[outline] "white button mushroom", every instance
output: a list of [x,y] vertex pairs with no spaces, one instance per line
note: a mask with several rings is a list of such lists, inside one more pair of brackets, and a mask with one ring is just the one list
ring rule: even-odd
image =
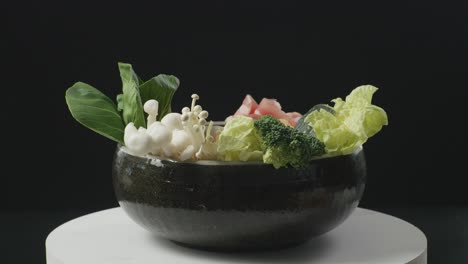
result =
[[209,114],[206,110],[204,110],[200,112],[199,117],[200,118],[207,119]]
[[148,154],[151,149],[152,145],[152,140],[150,136],[146,133],[146,129],[141,126],[138,130],[133,123],[129,123],[126,127],[124,133],[124,142],[129,151],[137,155],[144,155]]
[[169,113],[162,118],[161,123],[170,129],[175,129],[179,130],[183,129],[181,117],[181,114],[177,113]]
[[185,113],[190,112],[190,108],[189,107],[185,107],[182,109],[182,113]]
[[124,142],[126,142],[130,136],[131,135],[132,135],[137,132],[137,128],[135,127],[133,122],[129,122],[125,128],[124,133]]
[[172,152],[172,148],[169,143],[169,145],[167,145],[161,149],[163,151],[159,154],[166,156],[164,157],[174,158],[174,153]]
[[144,111],[148,114],[147,121],[147,127],[148,127],[155,122],[158,114],[158,108],[159,104],[157,100],[152,99],[147,101],[146,101],[144,105]]
[[183,113],[181,117],[181,121],[183,122],[188,121],[188,120],[190,116],[189,112],[185,113]]
[[195,153],[196,151],[195,147],[192,145],[188,145],[182,152],[180,155],[179,159],[182,161],[184,161],[191,158]]
[[162,146],[170,143],[172,138],[172,131],[160,122],[155,122],[147,129],[147,133],[151,136],[153,143],[153,148],[158,148],[162,147]]
[[202,112],[203,109],[202,108],[200,105],[196,105],[196,107],[195,105],[193,110],[195,113],[199,113]]
[[170,146],[172,148],[172,152],[175,153],[183,151],[186,147],[192,143],[192,139],[191,137],[186,131],[182,130],[174,130],[172,133],[172,138]]
[[200,118],[198,122],[201,126],[207,125],[206,124],[206,119]]

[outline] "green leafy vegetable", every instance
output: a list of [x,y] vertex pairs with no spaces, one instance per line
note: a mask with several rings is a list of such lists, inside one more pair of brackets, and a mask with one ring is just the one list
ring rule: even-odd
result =
[[365,85],[356,88],[348,95],[344,102],[340,97],[331,101],[334,102],[334,113],[321,109],[313,112],[306,116],[305,121],[308,122],[313,129],[318,139],[325,143],[326,149],[328,153],[336,153],[347,154],[351,153],[358,147],[365,143],[369,137],[374,135],[381,130],[384,125],[388,125],[388,120],[386,112],[381,108],[371,104],[373,94],[379,89],[370,85]]
[[284,167],[289,165],[296,168],[301,168],[308,164],[312,158],[325,153],[325,145],[312,135],[303,133],[297,130],[285,125],[277,119],[266,114],[255,121],[255,127],[261,136],[262,140],[262,146],[264,151],[263,160],[266,163],[272,164],[276,168]]
[[134,73],[133,79],[138,81],[138,86],[141,86],[145,81],[142,79],[133,71],[133,75]]
[[217,150],[219,155],[219,159],[227,161],[242,160],[240,161],[258,160],[262,160],[263,151],[262,151],[260,139],[256,133],[253,119],[249,117],[239,116],[236,117],[226,124],[219,138]]
[[117,104],[117,109],[119,112],[123,110],[123,94],[118,94],[116,98]]
[[140,86],[139,89],[142,102],[146,102],[147,100],[154,99],[159,102],[158,120],[162,119],[167,113],[171,112],[171,104],[172,98],[178,87],[180,83],[178,78],[171,75],[160,74],[147,81]]
[[310,134],[314,136],[315,136],[315,134],[312,127],[310,126],[308,122],[305,121],[305,119],[308,115],[314,111],[321,110],[319,109],[324,109],[324,110],[334,114],[334,112],[335,112],[333,108],[325,104],[318,104],[313,107],[305,114],[299,119],[295,127],[295,129],[304,133]]
[[146,127],[146,124],[144,114],[143,107],[138,88],[139,78],[133,70],[131,64],[122,63],[118,63],[120,74],[122,81],[122,85],[123,95],[122,99],[123,119],[126,124],[133,122],[136,127]]
[[92,130],[108,138],[117,142],[123,143],[124,129],[124,124],[120,115],[117,110],[116,106],[113,101],[98,90],[86,83],[78,82],[68,89],[67,89],[65,97],[67,104],[72,115],[78,122]]

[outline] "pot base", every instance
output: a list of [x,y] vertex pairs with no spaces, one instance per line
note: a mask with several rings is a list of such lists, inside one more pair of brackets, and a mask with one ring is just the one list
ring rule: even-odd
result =
[[170,240],[173,243],[179,246],[198,250],[214,252],[230,253],[249,252],[260,252],[275,251],[280,250],[287,249],[299,246],[309,241],[308,239],[300,241],[291,242],[284,244],[265,245],[261,246],[251,246],[247,245],[242,247],[237,246],[235,247],[217,247],[203,246],[181,242]]

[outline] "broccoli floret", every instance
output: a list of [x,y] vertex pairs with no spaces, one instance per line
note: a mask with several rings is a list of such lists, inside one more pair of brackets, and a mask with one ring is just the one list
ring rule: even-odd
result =
[[255,121],[255,127],[262,140],[262,145],[264,152],[263,158],[264,162],[272,164],[276,169],[285,166],[291,166],[297,168],[303,167],[310,162],[311,158],[325,153],[325,145],[316,138],[309,134],[306,134],[285,125],[279,120],[269,115],[265,115]]

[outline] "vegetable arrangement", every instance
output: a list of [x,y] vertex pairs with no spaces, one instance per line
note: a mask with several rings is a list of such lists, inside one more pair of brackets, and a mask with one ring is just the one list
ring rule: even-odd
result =
[[116,97],[117,104],[98,90],[87,84],[78,82],[67,90],[65,97],[72,116],[80,123],[92,130],[125,146],[128,152],[135,155],[150,155],[182,161],[189,160],[260,161],[271,164],[276,168],[291,166],[297,168],[305,166],[311,159],[325,155],[341,155],[350,154],[388,124],[386,112],[381,108],[372,104],[372,96],[377,91],[376,87],[370,85],[358,86],[343,101],[340,97],[333,100],[334,105],[319,104],[311,108],[305,115],[295,112],[284,112],[277,100],[264,98],[259,104],[248,94],[234,115],[227,118],[224,126],[214,125],[219,122],[208,121],[209,113],[196,103],[201,98],[196,94],[192,95],[191,104],[183,108],[180,113],[171,113],[171,100],[180,83],[176,76],[160,74],[144,82],[134,71],[130,64],[118,63],[122,84],[122,93]]

